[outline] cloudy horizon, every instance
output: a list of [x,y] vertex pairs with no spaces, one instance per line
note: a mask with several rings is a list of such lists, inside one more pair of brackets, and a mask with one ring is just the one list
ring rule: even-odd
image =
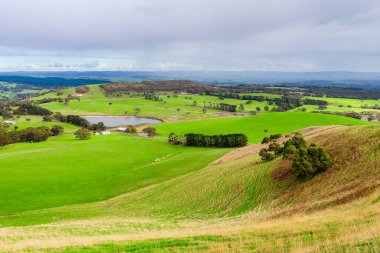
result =
[[0,16],[0,71],[60,71],[71,70],[86,71],[109,70],[128,71],[143,70],[160,71],[176,70],[261,71],[355,71],[380,72],[380,2],[373,0],[281,0],[195,0],[191,1],[179,0],[37,0],[0,0],[0,8],[3,12]]

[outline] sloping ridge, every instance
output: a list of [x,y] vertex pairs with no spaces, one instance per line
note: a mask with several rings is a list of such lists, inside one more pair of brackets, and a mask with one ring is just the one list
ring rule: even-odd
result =
[[201,218],[232,216],[252,211],[263,213],[267,216],[274,217],[293,214],[297,212],[310,212],[348,203],[361,197],[366,196],[379,189],[380,183],[380,126],[353,127],[349,126],[331,126],[329,127],[314,127],[303,130],[308,140],[324,147],[333,159],[333,165],[325,172],[308,181],[302,182],[283,172],[289,169],[290,164],[280,159],[270,162],[262,162],[257,154],[262,145],[254,145],[232,152],[219,159],[202,170],[164,183],[107,201],[104,205],[120,208],[135,215],[141,214],[149,216],[166,215],[178,217]]

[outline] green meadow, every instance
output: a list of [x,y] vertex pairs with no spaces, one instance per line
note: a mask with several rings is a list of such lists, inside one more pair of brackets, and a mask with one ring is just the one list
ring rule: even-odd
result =
[[23,211],[64,205],[102,200],[108,198],[167,180],[200,169],[229,150],[226,149],[211,149],[176,147],[160,140],[153,140],[119,134],[114,134],[107,136],[93,136],[92,139],[83,141],[75,139],[73,134],[66,134],[60,137],[51,137],[48,141],[40,143],[22,143],[6,146],[0,151],[0,196],[0,215]]
[[211,135],[218,134],[222,134],[243,133],[247,135],[249,143],[258,143],[266,134],[263,130],[268,129],[273,134],[279,133],[284,134],[307,127],[312,126],[339,125],[360,125],[369,124],[367,122],[341,116],[312,113],[282,112],[284,113],[265,113],[253,116],[224,118],[220,119],[199,120],[183,122],[165,123],[156,126],[158,134],[163,137],[167,137],[172,132],[180,135],[188,133],[199,133]]

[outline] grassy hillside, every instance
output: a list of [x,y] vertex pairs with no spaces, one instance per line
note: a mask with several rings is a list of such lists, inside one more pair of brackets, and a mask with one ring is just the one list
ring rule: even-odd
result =
[[204,120],[170,123],[166,123],[156,126],[159,136],[166,137],[171,133],[182,134],[188,133],[219,134],[242,133],[246,134],[248,137],[249,143],[257,143],[265,136],[264,129],[269,129],[271,134],[280,133],[284,134],[310,126],[339,125],[360,125],[369,124],[367,122],[345,117],[333,115],[286,112],[287,113],[272,113],[262,114],[254,116],[226,118],[220,119]]
[[76,140],[72,134],[67,134],[61,137],[52,137],[48,141],[40,143],[24,143],[9,145],[2,149],[0,155],[0,196],[0,214],[2,215],[28,210],[101,200],[144,187],[200,169],[227,151],[222,149],[211,149],[191,148],[176,147],[159,140],[151,140],[118,134],[113,134],[109,136],[95,136],[90,140],[84,141]]
[[[308,181],[299,181],[290,176],[280,176],[289,166],[281,160],[263,164],[252,147],[243,148],[240,152],[246,155],[212,164],[201,170],[119,196],[103,202],[76,205],[22,213],[12,216],[0,218],[0,224],[8,226],[13,225],[25,225],[21,227],[4,227],[0,232],[2,249],[23,249],[31,252],[46,248],[46,252],[166,252],[170,251],[191,252],[205,251],[214,252],[344,252],[377,252],[380,248],[380,241],[378,237],[380,230],[380,146],[380,128],[376,126],[362,126],[358,127],[340,127],[328,130],[309,136],[308,139],[323,146],[333,158],[333,165],[329,170]],[[47,223],[39,226],[24,226],[30,223]]]

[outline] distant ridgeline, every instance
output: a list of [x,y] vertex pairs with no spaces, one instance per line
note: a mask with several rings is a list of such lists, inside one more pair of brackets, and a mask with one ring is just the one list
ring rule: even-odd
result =
[[0,82],[3,82],[19,84],[34,86],[34,87],[47,88],[65,87],[72,86],[79,86],[83,85],[96,84],[111,83],[111,81],[103,79],[81,78],[73,78],[51,77],[41,77],[19,76],[0,76]]
[[196,94],[210,92],[216,89],[224,90],[220,87],[215,87],[210,85],[202,84],[196,82],[185,80],[167,80],[165,81],[146,81],[135,83],[111,84],[105,84],[101,86],[105,93],[122,92],[183,92]]
[[222,98],[232,98],[246,100],[254,100],[263,101],[266,99],[262,96],[256,96],[244,95],[241,93],[267,93],[281,95],[292,95],[296,93],[304,96],[323,97],[349,98],[358,99],[380,99],[380,90],[373,89],[362,87],[355,87],[349,86],[345,87],[332,85],[332,86],[325,85],[321,86],[315,85],[307,85],[290,88],[292,84],[282,85],[261,85],[257,84],[245,85],[239,85],[221,86],[204,84],[188,80],[166,80],[162,81],[147,81],[131,83],[120,83],[104,84],[100,86],[108,96],[114,93],[127,92],[183,92],[197,94],[202,94],[221,97]]

